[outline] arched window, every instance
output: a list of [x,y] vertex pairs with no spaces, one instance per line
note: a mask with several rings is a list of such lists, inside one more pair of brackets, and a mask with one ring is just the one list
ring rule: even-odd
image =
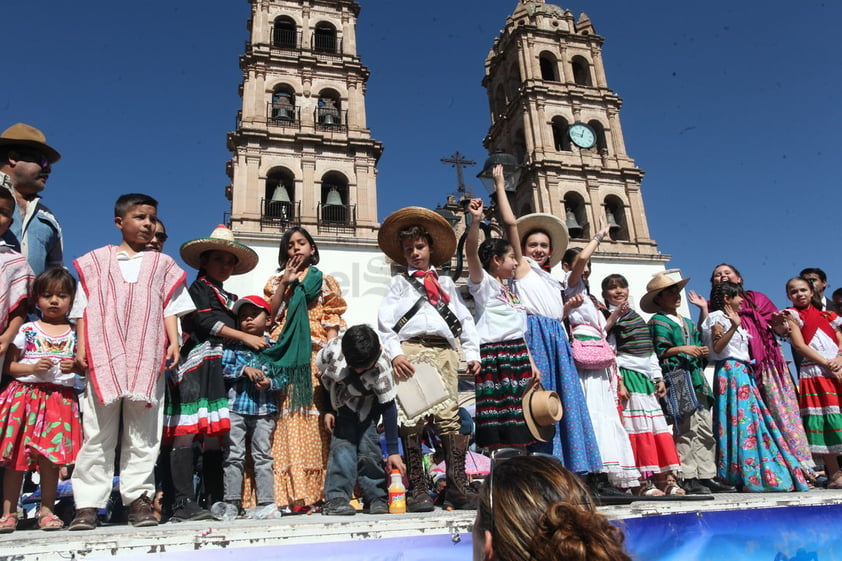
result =
[[587,239],[590,237],[586,211],[583,197],[579,194],[575,192],[568,192],[565,196],[564,200],[565,214],[565,224],[571,239]]
[[514,132],[512,138],[513,143],[512,148],[513,153],[519,165],[523,165],[527,159],[527,149],[525,137],[523,129],[519,129]]
[[508,105],[508,103],[503,85],[498,83],[494,96],[494,102],[493,106],[495,109],[495,115],[501,115],[506,114]]
[[605,130],[602,123],[596,120],[592,120],[587,123],[594,131],[596,134],[596,142],[595,146],[600,154],[608,154],[608,148]]
[[294,174],[286,168],[277,168],[270,171],[266,179],[262,209],[263,214],[261,222],[264,225],[277,225],[283,228],[295,217],[294,190]]
[[298,121],[296,117],[297,113],[295,103],[295,94],[289,86],[283,85],[277,87],[273,93],[270,108],[270,120],[272,124],[283,125]]
[[592,86],[592,82],[589,62],[583,57],[578,55],[573,57],[571,62],[572,66],[574,81],[576,84],[586,86]]
[[297,29],[295,21],[291,18],[287,16],[280,16],[274,20],[273,31],[272,46],[281,49],[291,49],[293,50],[298,48]]
[[609,234],[612,240],[619,241],[627,241],[630,239],[628,226],[624,203],[620,198],[614,195],[610,195],[606,197],[604,204],[605,213],[609,228]]
[[571,143],[568,131],[569,125],[567,121],[563,117],[557,116],[552,119],[551,123],[554,145],[555,149],[558,151],[571,151]]
[[558,67],[556,58],[552,53],[544,51],[539,56],[539,62],[541,74],[541,78],[546,81],[558,82]]
[[344,122],[340,96],[337,92],[331,89],[324,89],[319,94],[316,111],[316,117],[315,121],[318,126],[330,128],[340,127],[344,126]]
[[348,196],[348,182],[344,175],[336,172],[328,172],[323,176],[322,180],[320,204],[320,223],[327,226],[334,225],[348,225],[350,220],[351,214],[349,211]]
[[337,34],[336,29],[330,22],[318,22],[315,27],[313,41],[313,50],[317,52],[328,53],[337,53]]
[[510,65],[509,78],[506,82],[507,89],[506,96],[509,102],[517,98],[521,84],[521,78],[518,64],[516,60]]

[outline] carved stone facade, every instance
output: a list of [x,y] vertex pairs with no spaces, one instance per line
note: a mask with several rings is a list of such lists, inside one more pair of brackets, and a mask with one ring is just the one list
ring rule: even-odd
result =
[[355,32],[360,6],[351,0],[322,1],[250,0],[252,14],[247,24],[251,36],[240,59],[242,108],[238,114],[236,130],[228,135],[228,148],[233,153],[226,170],[232,182],[225,192],[231,202],[231,226],[240,239],[276,238],[291,225],[305,226],[314,236],[341,239],[375,239],[377,226],[376,165],[384,147],[372,137],[366,124],[365,87],[370,73],[357,56]]
[[[640,188],[643,173],[626,151],[619,115],[622,99],[608,87],[601,54],[603,38],[597,35],[589,18],[583,13],[576,22],[570,11],[536,0],[521,0],[497,38],[486,60],[484,81],[491,110],[492,124],[484,143],[488,151],[501,150],[515,155],[524,165],[520,183],[513,197],[513,206],[517,215],[539,212],[551,213],[567,221],[573,243],[587,240],[596,232],[599,216],[605,213],[612,224],[611,239],[602,244],[602,254],[612,253],[629,258],[636,256],[664,261],[649,233]],[[595,144],[589,148],[581,148],[571,139],[569,128],[576,123],[585,123],[595,135]]]

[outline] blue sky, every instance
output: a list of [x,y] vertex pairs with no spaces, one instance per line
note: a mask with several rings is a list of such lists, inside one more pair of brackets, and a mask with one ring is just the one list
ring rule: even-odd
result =
[[[783,283],[806,265],[825,268],[832,288],[842,286],[842,265],[834,254],[842,211],[837,150],[842,146],[842,68],[837,34],[842,4],[829,1],[678,2],[612,0],[561,4],[577,15],[584,9],[605,41],[603,54],[609,86],[625,100],[620,114],[628,152],[646,173],[642,189],[652,236],[693,281],[689,287],[707,292],[707,277],[715,264],[729,260],[742,270],[748,288],[763,291],[783,306]],[[181,242],[209,234],[230,206],[224,197],[227,132],[231,131],[240,102],[238,58],[243,52],[250,6],[246,0],[152,0],[142,3],[30,0],[3,4],[0,129],[20,120],[40,127],[62,155],[43,195],[65,227],[67,262],[96,246],[119,241],[111,221],[113,200],[122,192],[148,192],[161,201],[160,214],[169,227],[168,253],[175,254]],[[405,205],[434,206],[456,189],[455,169],[438,161],[458,150],[481,164],[486,155],[481,143],[489,124],[487,97],[481,85],[485,57],[495,36],[516,5],[516,0],[403,1],[363,0],[357,32],[359,54],[372,73],[368,86],[367,111],[369,128],[386,147],[378,168],[379,217]],[[468,169],[470,179],[480,170]]]

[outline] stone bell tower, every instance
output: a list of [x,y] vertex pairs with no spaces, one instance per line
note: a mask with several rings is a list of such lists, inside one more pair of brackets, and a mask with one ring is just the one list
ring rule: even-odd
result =
[[641,181],[644,173],[627,153],[619,116],[622,100],[608,85],[602,59],[603,38],[597,35],[593,24],[584,12],[576,22],[570,11],[540,0],[520,0],[486,57],[483,84],[487,91],[492,122],[484,143],[489,152],[500,150],[514,155],[523,165],[521,180],[512,198],[514,210],[518,216],[534,212],[552,213],[567,223],[572,245],[584,245],[598,229],[598,218],[604,214],[611,226],[610,238],[602,243],[594,261],[595,278],[614,271],[624,273],[635,286],[646,284],[652,273],[662,270],[669,256],[658,253],[657,244],[650,236],[641,193]]
[[320,269],[335,276],[345,292],[369,290],[366,275],[379,268],[374,262],[382,257],[377,247],[377,214],[376,165],[384,149],[366,126],[365,91],[370,72],[357,54],[356,26],[361,7],[353,0],[248,0],[252,10],[246,26],[251,36],[240,59],[242,109],[237,113],[236,130],[228,134],[227,144],[232,156],[225,167],[231,182],[226,188],[226,196],[231,202],[229,223],[237,240],[254,248],[261,259],[257,270],[245,278],[232,279],[240,293],[259,293],[267,277],[277,267],[278,243],[284,231],[293,226],[304,226],[315,239],[321,253]]

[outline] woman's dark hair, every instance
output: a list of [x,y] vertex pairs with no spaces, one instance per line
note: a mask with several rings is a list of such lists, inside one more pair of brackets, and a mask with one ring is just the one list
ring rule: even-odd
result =
[[278,262],[279,266],[278,270],[281,271],[284,269],[289,258],[288,251],[290,240],[293,234],[298,233],[302,234],[311,246],[313,248],[313,252],[309,259],[309,265],[317,265],[319,262],[319,255],[318,248],[314,240],[310,234],[305,228],[299,226],[295,226],[288,229],[283,235],[279,245],[279,251]]
[[576,257],[582,250],[582,248],[575,247],[567,249],[563,255],[562,259],[562,263],[569,265],[567,266],[571,266]]
[[723,310],[725,306],[725,298],[732,298],[739,295],[743,295],[744,291],[741,285],[731,282],[726,281],[713,286],[710,294],[711,308],[712,311]]
[[723,262],[715,266],[711,274],[710,281],[713,285],[715,271],[720,267],[725,266],[730,268],[736,275],[742,279],[743,277],[739,270],[734,266],[728,263]]
[[53,286],[57,286],[63,291],[69,294],[72,300],[76,293],[77,281],[67,270],[62,267],[55,267],[46,270],[37,276],[33,282],[31,291],[33,299],[37,299],[39,295],[44,293]]
[[603,279],[601,286],[603,292],[615,286],[618,286],[622,288],[628,288],[629,284],[627,280],[623,275],[619,274],[610,274]]
[[488,272],[493,257],[496,257],[501,260],[511,248],[511,244],[506,240],[502,238],[488,238],[479,246],[478,255],[484,269]]
[[[565,469],[557,459],[537,455],[516,457],[495,465],[493,476],[485,480],[480,492],[476,524],[480,530],[491,532],[493,548],[497,558],[504,561],[632,561],[623,548],[624,533],[596,510],[590,493],[578,476]],[[490,491],[493,491],[493,514],[491,508]]]

